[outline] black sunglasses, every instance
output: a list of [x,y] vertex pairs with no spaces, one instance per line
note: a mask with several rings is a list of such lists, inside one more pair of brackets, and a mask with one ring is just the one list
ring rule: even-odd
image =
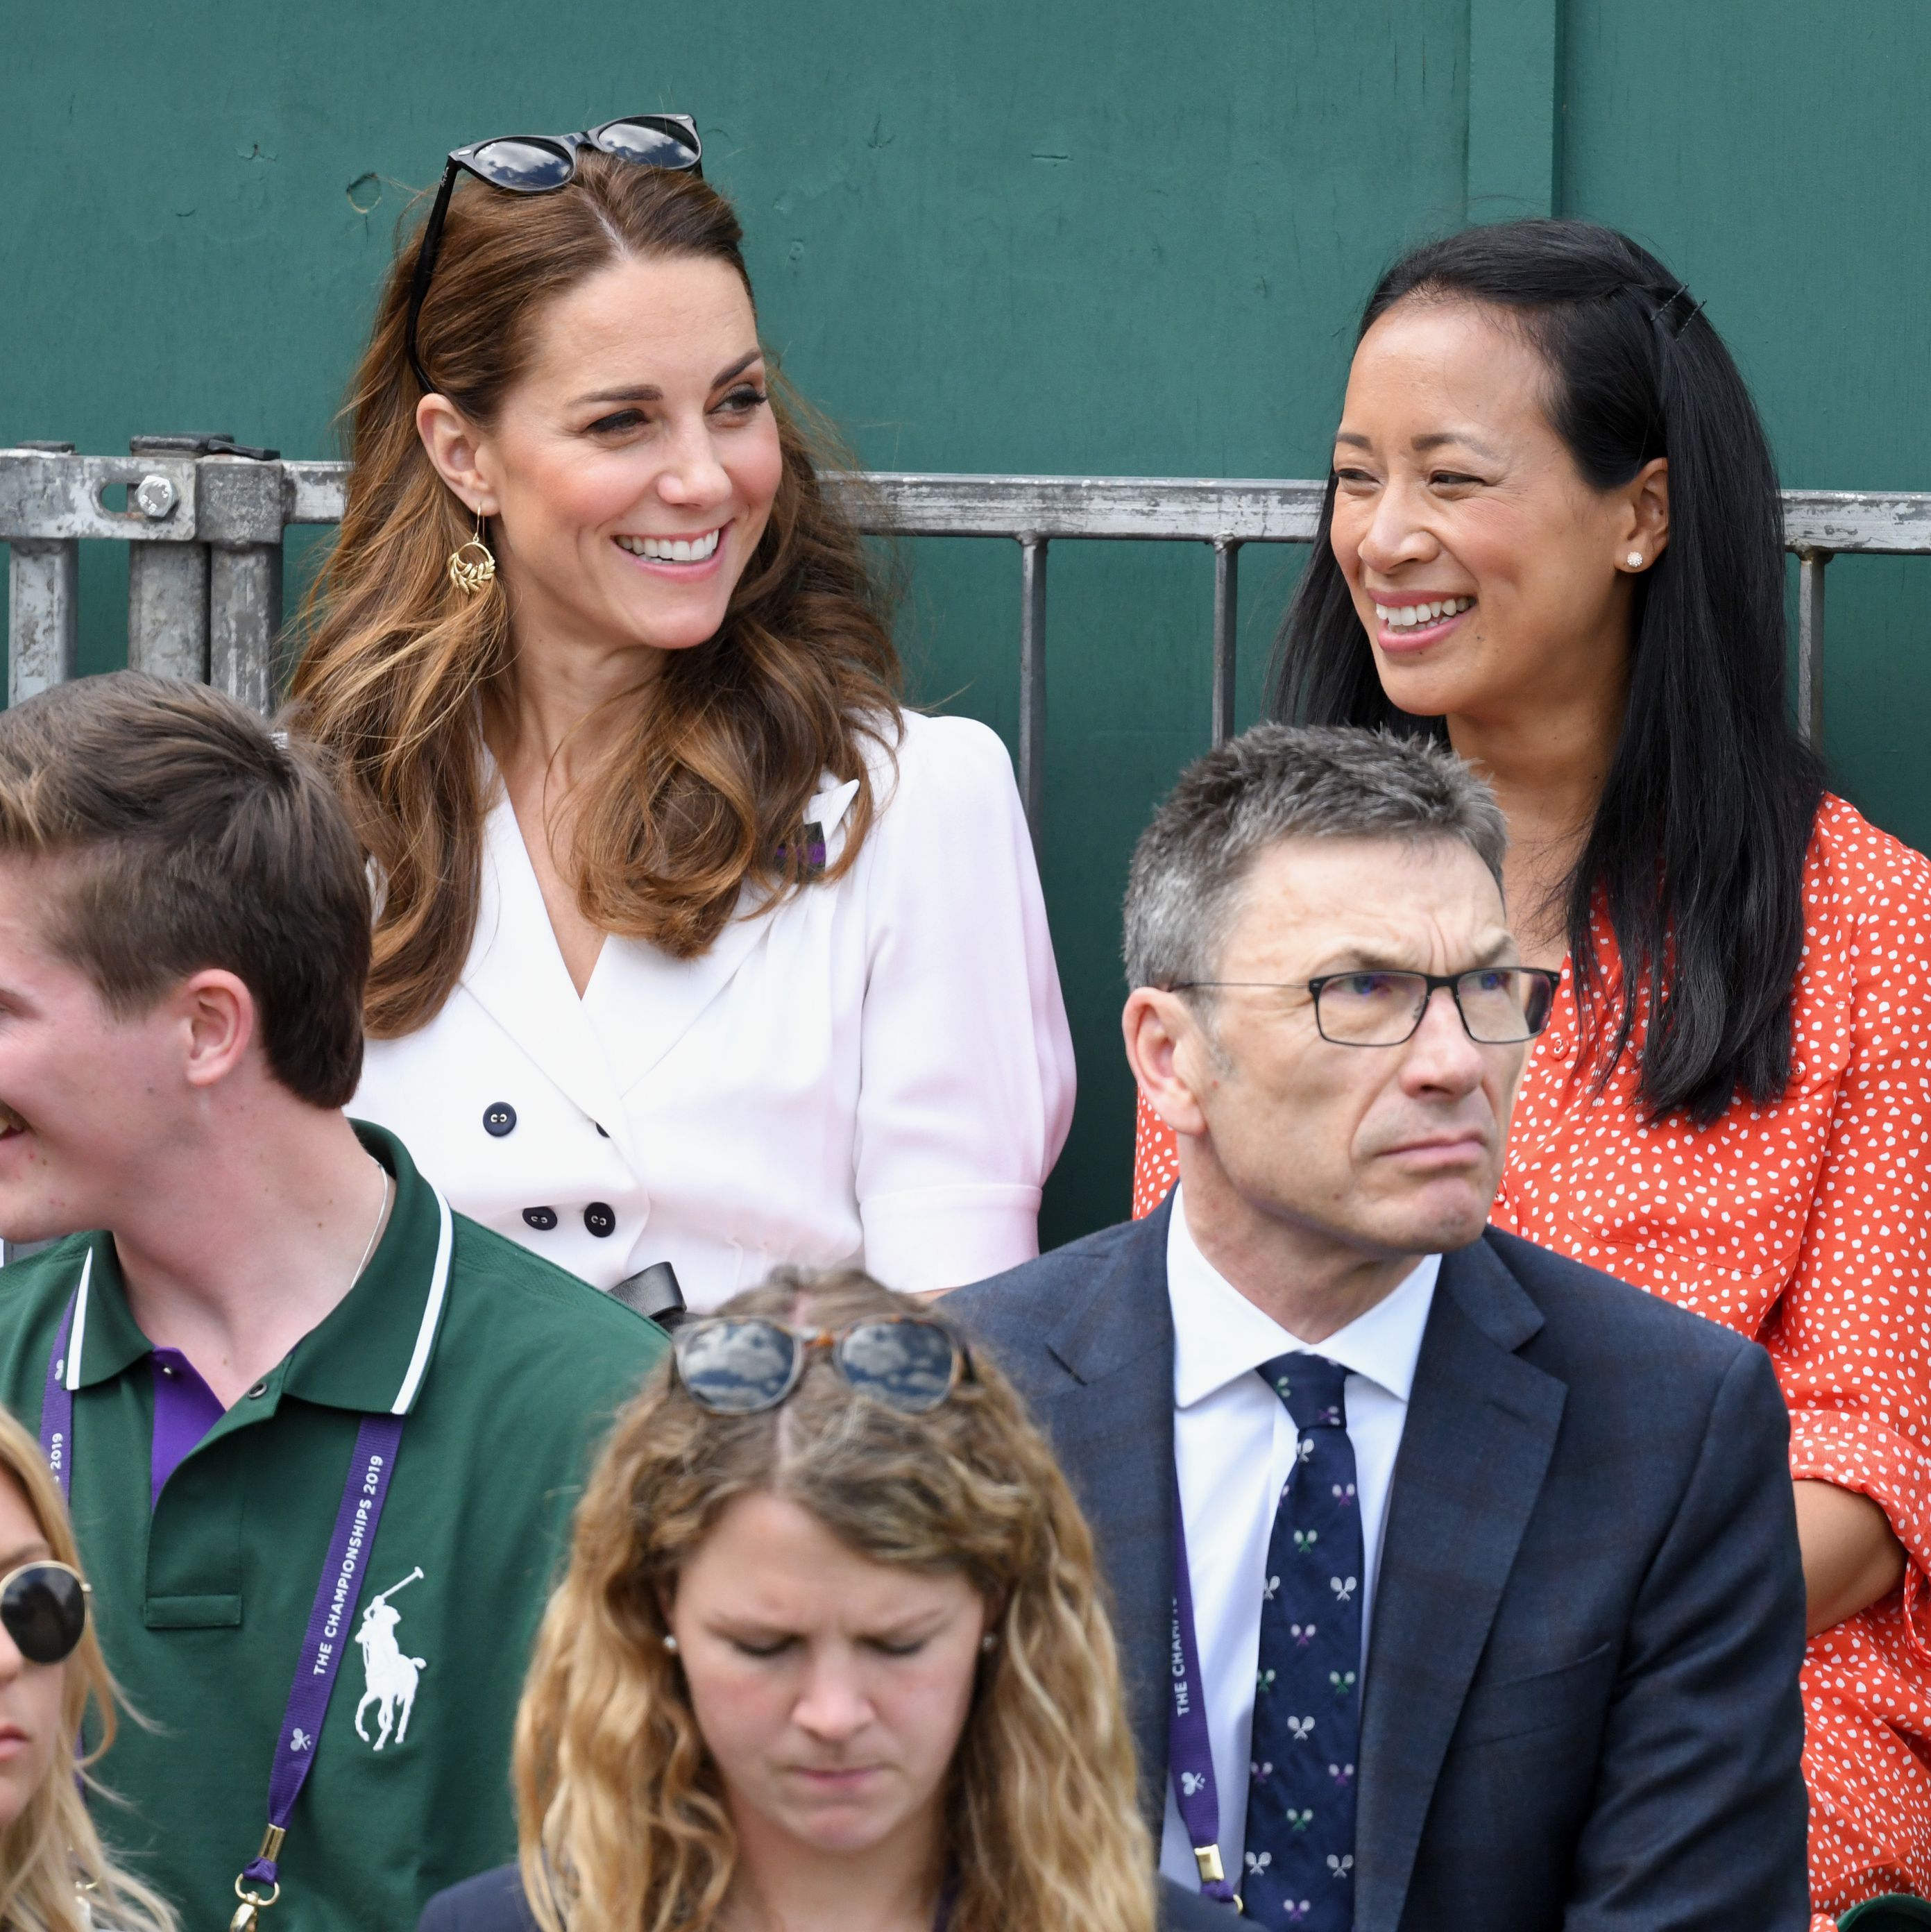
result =
[[952,1330],[937,1321],[914,1316],[868,1318],[839,1330],[794,1330],[770,1319],[719,1317],[687,1322],[673,1336],[673,1348],[677,1378],[700,1407],[718,1415],[747,1415],[776,1408],[797,1388],[813,1352],[828,1350],[835,1367],[850,1387],[904,1414],[924,1414],[938,1408],[972,1372],[970,1354]]
[[35,1664],[52,1664],[66,1659],[79,1643],[85,1630],[89,1587],[74,1570],[63,1563],[49,1560],[27,1564],[0,1578],[0,1623],[22,1657]]
[[513,194],[541,194],[557,191],[574,178],[582,151],[592,149],[636,164],[702,176],[700,140],[694,119],[684,114],[621,116],[588,130],[559,135],[497,136],[458,148],[448,155],[445,172],[419,250],[406,322],[405,342],[409,362],[425,394],[433,388],[418,356],[418,338],[420,313],[431,280],[451,196],[459,171],[466,171],[489,185]]

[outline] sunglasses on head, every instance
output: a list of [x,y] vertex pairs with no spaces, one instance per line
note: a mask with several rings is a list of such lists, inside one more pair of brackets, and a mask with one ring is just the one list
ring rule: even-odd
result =
[[936,1320],[908,1316],[868,1318],[838,1330],[794,1330],[769,1319],[719,1317],[687,1322],[673,1336],[673,1350],[677,1378],[701,1408],[718,1415],[748,1415],[775,1408],[796,1389],[813,1352],[826,1350],[839,1376],[854,1390],[904,1414],[924,1414],[938,1408],[972,1372],[969,1353],[950,1329]]
[[405,348],[409,362],[425,394],[433,389],[418,356],[418,334],[421,311],[432,277],[451,194],[459,172],[466,172],[490,186],[517,194],[544,194],[560,190],[574,179],[581,152],[589,148],[637,165],[702,176],[700,140],[694,120],[684,114],[670,113],[622,116],[589,130],[559,135],[495,136],[451,152],[418,254],[406,326]]
[[0,1624],[22,1657],[35,1664],[51,1664],[62,1661],[76,1649],[85,1630],[89,1587],[74,1570],[64,1563],[48,1560],[26,1564],[0,1578]]

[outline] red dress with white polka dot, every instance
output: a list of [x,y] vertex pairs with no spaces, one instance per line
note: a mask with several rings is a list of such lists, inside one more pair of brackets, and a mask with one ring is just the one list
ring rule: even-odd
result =
[[[1931,1554],[1931,864],[1830,796],[1820,811],[1805,869],[1806,938],[1796,992],[1792,1080],[1783,1100],[1769,1108],[1738,1102],[1702,1132],[1676,1117],[1645,1124],[1633,1106],[1636,1072],[1627,1056],[1599,1097],[1579,1059],[1574,988],[1565,969],[1549,1027],[1534,1048],[1516,1106],[1495,1225],[1628,1280],[1759,1340],[1771,1355],[1792,1414],[1792,1473],[1863,1492],[1882,1506],[1909,1558],[1904,1588],[1810,1640],[1804,1673],[1814,1932],[1828,1932],[1837,1911],[1886,1892],[1931,1892],[1931,1612],[1920,1606]],[[1141,1102],[1133,1211],[1150,1212],[1177,1177],[1174,1138]],[[1606,925],[1595,934],[1607,980],[1617,957]]]

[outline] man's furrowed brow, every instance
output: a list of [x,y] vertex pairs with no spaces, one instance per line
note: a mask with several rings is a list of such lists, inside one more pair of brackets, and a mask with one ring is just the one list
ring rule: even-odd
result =
[[[1426,944],[1408,949],[1382,940],[1360,944],[1339,944],[1328,956],[1313,976],[1351,972],[1428,971]],[[1459,972],[1505,963],[1514,964],[1517,946],[1513,934],[1501,930],[1471,950],[1464,963],[1453,969]]]

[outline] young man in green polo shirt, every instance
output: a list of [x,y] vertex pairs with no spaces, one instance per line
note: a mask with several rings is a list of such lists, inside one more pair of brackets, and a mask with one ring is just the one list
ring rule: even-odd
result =
[[411,1927],[429,1894],[514,1852],[507,1767],[514,1705],[572,1500],[603,1426],[664,1348],[651,1323],[450,1210],[394,1137],[343,1118],[361,1064],[361,1000],[370,954],[370,891],[357,846],[319,770],[208,688],[123,674],[61,686],[0,716],[0,1233],[15,1244],[65,1237],[0,1273],[0,1397],[40,1435],[70,1495],[106,1657],[143,1722],[123,1725],[100,1775],[125,1803],[96,1805],[101,1831],[200,1928],[262,1916],[268,1932],[384,1932]]

